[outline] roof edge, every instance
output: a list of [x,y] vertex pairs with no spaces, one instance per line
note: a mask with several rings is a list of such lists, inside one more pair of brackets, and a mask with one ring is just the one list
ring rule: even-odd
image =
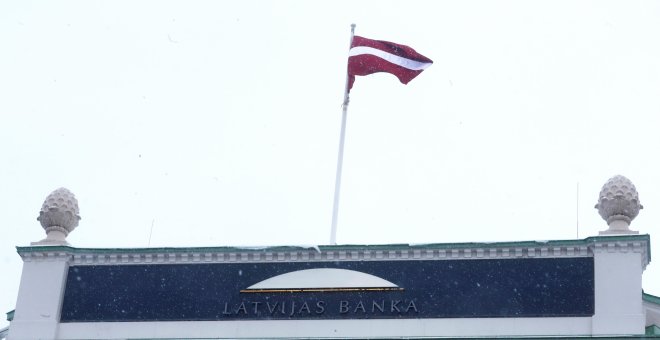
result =
[[660,297],[656,296],[643,292],[642,293],[642,297],[644,302],[646,302],[657,305],[659,308],[660,306]]
[[646,242],[648,259],[650,263],[650,236],[646,234],[636,235],[596,236],[580,239],[536,241],[477,242],[457,243],[402,244],[354,245],[356,244],[342,245],[298,246],[282,246],[248,247],[234,246],[202,247],[160,247],[138,248],[81,248],[69,246],[16,246],[17,253],[44,252],[59,252],[63,251],[75,254],[80,253],[113,253],[118,251],[132,253],[152,253],[156,252],[165,253],[208,252],[233,252],[242,251],[267,253],[265,252],[281,252],[314,249],[318,252],[329,251],[348,251],[361,249],[370,250],[393,250],[416,249],[461,249],[487,247],[491,248],[508,247],[576,246],[593,244],[599,242],[612,242],[635,241]]

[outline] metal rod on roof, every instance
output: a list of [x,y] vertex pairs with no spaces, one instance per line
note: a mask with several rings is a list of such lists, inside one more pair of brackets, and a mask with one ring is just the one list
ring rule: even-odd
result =
[[[342,109],[342,118],[337,166],[333,207],[330,241],[331,246],[336,244],[337,223],[339,203],[343,157],[345,134],[347,115],[347,110],[349,102],[349,76],[347,71],[346,76],[344,98]],[[354,32],[356,25],[351,23],[351,32],[349,46],[350,50],[354,36]]]

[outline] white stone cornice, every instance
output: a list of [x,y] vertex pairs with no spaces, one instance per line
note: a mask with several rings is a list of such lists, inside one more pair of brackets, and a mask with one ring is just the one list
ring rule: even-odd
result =
[[609,241],[605,239],[601,242],[597,242],[590,246],[593,250],[594,253],[637,253],[641,254],[641,265],[644,270],[650,261],[648,250],[648,245],[647,241],[639,240],[633,240],[621,241],[615,240]]
[[75,265],[160,264],[185,263],[239,263],[262,262],[350,261],[416,260],[447,260],[470,259],[474,260],[485,259],[582,257],[590,256],[592,248],[598,251],[633,251],[641,252],[644,248],[640,245],[630,248],[618,243],[597,244],[593,247],[579,246],[539,247],[503,247],[448,249],[358,250],[347,251],[339,250],[324,251],[320,252],[313,250],[258,252],[249,251],[243,252],[197,252],[193,249],[187,252],[169,252],[137,253],[127,249],[117,249],[112,253],[97,253],[93,251],[72,253],[64,251],[56,252],[27,252],[22,254],[24,261],[44,261],[60,259],[65,259]]
[[73,259],[73,255],[67,252],[63,251],[57,251],[53,252],[49,251],[42,251],[44,252],[39,252],[19,253],[24,262],[47,262],[62,261],[69,262]]
[[19,248],[19,253],[25,261],[46,261],[65,260],[74,265],[161,264],[188,263],[240,263],[263,262],[352,261],[442,260],[451,260],[468,259],[473,260],[490,259],[549,258],[580,257],[593,257],[595,253],[603,252],[614,253],[640,253],[643,267],[648,264],[648,236],[641,235],[633,237],[596,237],[583,240],[539,242],[530,242],[457,245],[441,244],[410,246],[395,245],[389,246],[331,246],[319,248],[286,247],[258,249],[228,248],[177,248],[155,249],[80,249],[69,247],[34,247]]

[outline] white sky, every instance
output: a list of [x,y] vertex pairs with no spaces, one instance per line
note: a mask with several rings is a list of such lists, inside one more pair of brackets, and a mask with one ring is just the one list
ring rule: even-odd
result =
[[[67,239],[75,247],[112,247],[328,244],[350,23],[357,23],[356,35],[406,44],[434,60],[434,64],[406,87],[388,73],[357,78],[349,109],[338,237],[339,244],[416,243],[565,239],[575,239],[578,219],[580,239],[607,229],[594,208],[602,184],[613,175],[623,174],[635,183],[645,206],[631,228],[652,235],[652,246],[660,246],[660,162],[657,155],[660,148],[660,1],[528,1],[155,1],[7,1],[0,1],[0,216],[3,227],[0,242],[0,313],[14,309],[22,263],[14,248],[46,237],[36,218],[45,196],[62,185],[75,193],[80,203],[82,223]],[[660,267],[653,261],[644,272],[644,290],[660,296]]]

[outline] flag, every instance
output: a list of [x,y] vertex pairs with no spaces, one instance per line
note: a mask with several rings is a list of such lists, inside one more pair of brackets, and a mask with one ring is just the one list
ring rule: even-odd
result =
[[407,46],[385,41],[373,40],[357,36],[354,36],[349,52],[348,65],[348,72],[349,80],[348,89],[351,89],[355,80],[355,76],[363,76],[379,72],[386,72],[395,75],[403,84],[407,84],[425,69],[432,65],[433,61],[426,57],[418,53],[413,49]]

